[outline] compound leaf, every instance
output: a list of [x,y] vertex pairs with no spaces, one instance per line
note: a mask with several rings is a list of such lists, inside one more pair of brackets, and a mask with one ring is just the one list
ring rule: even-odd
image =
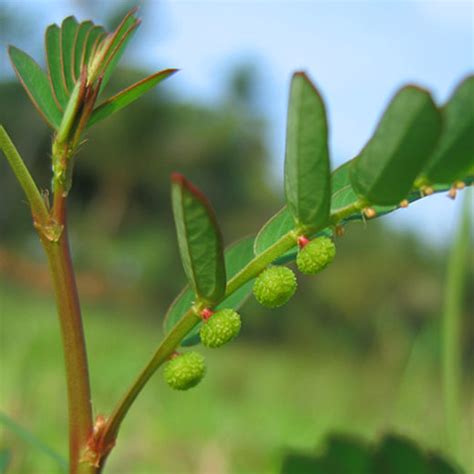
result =
[[352,185],[357,194],[372,204],[389,205],[397,204],[407,197],[415,179],[425,165],[431,154],[441,133],[441,115],[428,92],[415,86],[406,86],[397,93],[385,111],[372,137],[352,164],[350,177]]
[[298,72],[292,77],[288,114],[287,134],[285,166],[285,191],[288,208],[297,225],[310,226],[319,226],[328,220],[330,206],[330,169],[328,145],[328,129],[324,104],[320,95],[315,87],[304,73]]
[[444,106],[442,110],[444,121],[444,127],[440,140],[422,173],[429,183],[452,183],[456,180],[462,179],[474,162],[474,76],[469,76],[456,88],[448,102]]
[[177,69],[168,69],[156,73],[130,86],[107,100],[94,110],[88,123],[88,127],[102,120],[140,98],[144,94],[165,79],[177,72]]
[[100,91],[103,91],[109,80],[111,75],[122,55],[133,33],[139,25],[140,21],[134,15],[136,8],[134,8],[127,14],[111,36],[105,40],[107,43],[107,50],[103,62],[103,67],[101,73],[103,76]]
[[66,88],[65,80],[63,74],[63,69],[61,51],[61,31],[58,25],[54,24],[48,27],[45,34],[45,41],[46,57],[48,68],[49,76],[53,91],[58,103],[63,110],[65,109],[68,102],[68,94]]
[[34,60],[28,54],[13,46],[9,46],[9,55],[18,78],[28,95],[30,99],[47,123],[53,128],[57,129],[61,121],[61,113],[54,98],[50,83],[46,74]]
[[85,46],[83,51],[82,64],[88,64],[90,58],[93,52],[96,50],[97,46],[102,40],[105,34],[105,29],[101,26],[95,26],[89,30],[85,42]]
[[222,237],[218,227],[215,215],[206,197],[179,173],[173,173],[172,178],[172,205],[180,253],[184,269],[190,285],[197,296],[211,303],[220,299],[225,294],[226,277],[223,250]]
[[73,89],[75,84],[74,73],[74,44],[79,26],[77,21],[73,16],[69,16],[62,21],[60,36],[61,38],[61,51],[63,71],[67,90],[70,93]]
[[74,77],[76,81],[79,80],[83,63],[83,59],[86,46],[86,41],[88,37],[89,32],[94,26],[91,21],[86,21],[81,23],[80,23],[76,36],[74,46]]

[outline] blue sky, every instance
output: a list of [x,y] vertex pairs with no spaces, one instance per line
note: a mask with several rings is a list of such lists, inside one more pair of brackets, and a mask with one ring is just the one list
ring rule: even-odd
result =
[[[164,66],[180,67],[181,71],[166,85],[183,97],[206,102],[218,100],[227,74],[232,66],[247,60],[254,61],[260,70],[259,111],[269,122],[268,140],[275,164],[272,178],[278,183],[282,178],[286,110],[289,80],[292,72],[301,69],[307,71],[319,87],[327,104],[333,162],[337,165],[354,156],[369,138],[388,100],[400,86],[408,82],[414,82],[430,89],[437,101],[444,102],[461,77],[474,70],[474,3],[447,1],[292,1],[150,1],[144,9],[143,24],[135,43],[140,47],[133,52],[133,60],[154,69]],[[408,227],[427,236],[432,242],[445,243],[452,234],[461,202],[452,202],[444,196],[438,196],[416,204],[388,218],[392,225]],[[71,13],[81,18],[80,1],[72,2],[44,0],[28,1],[2,0],[6,4],[32,6],[38,13],[38,39],[46,25]]]

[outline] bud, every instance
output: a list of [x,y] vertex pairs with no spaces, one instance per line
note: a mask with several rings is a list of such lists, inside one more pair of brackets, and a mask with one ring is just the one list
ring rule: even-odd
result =
[[254,283],[253,290],[254,295],[258,302],[264,306],[270,308],[275,308],[286,304],[296,291],[297,284],[294,272],[289,268],[282,266],[270,266],[259,275]]
[[238,313],[232,309],[223,309],[216,312],[206,321],[202,324],[200,331],[200,337],[204,346],[211,348],[217,348],[229,342],[239,334],[241,326],[241,319]]
[[308,274],[314,274],[323,270],[328,264],[332,262],[335,257],[336,251],[335,245],[331,239],[327,237],[318,237],[299,250],[296,261],[298,269],[303,273]]
[[175,357],[167,363],[164,369],[164,378],[170,387],[176,390],[187,390],[197,385],[204,376],[206,370],[203,356],[196,352],[186,352]]

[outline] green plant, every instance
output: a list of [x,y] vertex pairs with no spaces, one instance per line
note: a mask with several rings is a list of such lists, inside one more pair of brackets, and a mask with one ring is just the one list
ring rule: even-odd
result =
[[[182,175],[176,173],[171,176],[172,204],[181,259],[189,284],[170,306],[164,321],[165,336],[152,358],[108,416],[100,415],[93,421],[87,359],[81,313],[68,241],[67,198],[72,184],[74,159],[87,129],[129,104],[177,70],[168,69],[150,76],[96,105],[128,41],[139,23],[132,10],[111,35],[89,21],[79,23],[72,17],[66,18],[61,26],[51,25],[46,32],[46,52],[48,68],[47,74],[25,53],[14,47],[9,48],[10,57],[20,81],[37,109],[53,131],[51,151],[53,173],[51,191],[52,199],[38,188],[4,128],[0,127],[0,146],[28,199],[35,227],[48,259],[55,290],[65,356],[69,411],[70,473],[101,472],[116,441],[121,424],[135,399],[156,370],[166,363],[164,377],[174,389],[187,389],[198,383],[204,374],[203,358],[197,353],[175,354],[179,345],[187,346],[199,343],[201,334],[209,346],[216,345],[206,333],[214,318],[240,306],[254,286],[255,295],[263,305],[275,307],[285,303],[296,290],[295,276],[284,264],[299,258],[301,270],[310,273],[322,269],[335,255],[329,239],[351,221],[382,216],[434,192],[447,191],[453,198],[457,190],[473,182],[472,138],[474,134],[474,76],[465,79],[442,108],[436,105],[428,91],[411,85],[401,89],[390,102],[373,136],[358,156],[331,172],[328,144],[328,130],[323,100],[306,74],[298,72],[292,78],[289,104],[285,169],[286,206],[267,222],[255,236],[247,237],[226,249],[211,205],[202,193]],[[318,261],[314,268],[303,256],[308,253]],[[232,326],[232,335],[227,329],[222,340],[235,336],[236,326]]]

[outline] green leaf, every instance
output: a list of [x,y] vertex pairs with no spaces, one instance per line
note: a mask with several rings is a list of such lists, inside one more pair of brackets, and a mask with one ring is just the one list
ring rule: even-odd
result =
[[324,464],[326,468],[326,473],[343,474],[366,474],[370,472],[371,460],[371,451],[368,445],[356,437],[337,434],[339,435],[331,435],[326,442],[326,452],[324,460]]
[[[266,250],[278,240],[289,232],[294,228],[295,224],[293,219],[289,212],[287,207],[285,206],[272,217],[261,229],[257,235],[254,246],[254,251],[255,255],[258,255]],[[295,241],[295,246],[273,262],[275,264],[284,264],[295,259],[297,252],[297,246]],[[332,237],[332,230],[328,227],[318,232],[309,234],[308,237],[325,236]]]
[[292,78],[288,115],[285,167],[285,191],[288,208],[297,225],[310,226],[319,226],[328,221],[330,206],[330,169],[328,145],[328,130],[324,103],[316,88],[304,73],[298,72]]
[[9,46],[9,55],[18,78],[28,95],[30,99],[47,123],[53,128],[57,129],[61,121],[61,113],[54,98],[47,75],[31,57],[21,50],[13,46]]
[[223,251],[222,238],[214,212],[205,196],[179,173],[173,173],[172,178],[172,203],[178,241],[182,263],[190,285],[197,296],[211,303],[220,299],[225,294],[226,276]]
[[258,255],[264,251],[289,232],[294,229],[295,225],[293,218],[286,206],[281,209],[265,223],[258,233],[255,239],[254,248],[255,255]]
[[302,453],[295,452],[289,453],[285,456],[281,469],[280,474],[333,474],[326,471],[323,463],[313,455]]
[[[253,252],[254,236],[249,236],[233,244],[225,250],[225,261],[226,271],[229,279],[236,274],[252,260],[254,256]],[[192,305],[195,297],[191,289],[187,286],[178,296],[174,301],[168,310],[164,320],[164,329],[167,334],[182,316]],[[221,302],[216,309],[227,308],[231,308],[237,310],[245,301],[251,291],[253,281],[251,280]],[[182,346],[191,346],[199,343],[199,326],[196,326],[182,342]]]
[[[260,254],[295,227],[294,221],[286,205],[276,213],[261,229],[256,237],[254,250],[256,255]],[[357,202],[358,198],[352,188],[349,177],[350,160],[331,173],[331,188],[332,192],[331,203],[331,214],[339,211],[343,208]],[[289,250],[286,255],[281,257],[282,261],[286,261],[295,255],[295,250]],[[318,235],[323,234],[329,236],[333,234],[329,229],[325,229],[324,232],[318,232]],[[362,218],[359,213],[357,218]]]
[[87,125],[90,126],[102,120],[140,98],[144,94],[155,86],[175,73],[178,69],[168,69],[156,73],[130,86],[114,96],[110,98],[94,110]]
[[62,58],[63,72],[66,84],[66,88],[69,93],[73,90],[75,84],[74,75],[74,45],[76,36],[79,26],[77,21],[73,16],[69,16],[62,21],[60,36],[61,38],[61,54]]
[[172,328],[180,319],[183,315],[193,304],[195,300],[195,295],[192,289],[187,285],[178,295],[172,303],[168,309],[164,319],[163,324],[164,332],[168,333]]
[[105,34],[104,28],[101,26],[95,26],[90,29],[88,33],[86,38],[84,51],[82,60],[83,64],[88,64],[92,54],[96,49],[98,45],[102,40],[104,38]]
[[[294,229],[294,222],[286,205],[267,221],[258,233],[255,242],[254,249],[255,255],[259,255],[283,236]],[[350,180],[350,168],[352,165],[352,159],[336,169],[331,176],[331,187],[332,191],[331,206],[331,216],[339,212],[345,208],[356,204],[359,199],[352,187]],[[399,209],[399,206],[373,206],[377,218]],[[295,248],[290,250],[285,254],[275,261],[275,263],[282,264],[292,260],[296,254],[296,243]],[[413,202],[425,197],[417,190],[412,190],[407,197],[407,202]],[[362,213],[358,211],[339,222],[342,224],[354,220],[363,220],[364,218]],[[310,235],[310,237],[322,235],[331,236],[333,231],[328,227],[321,231]],[[450,186],[444,185],[433,185],[433,192],[442,192],[448,190]],[[467,185],[473,183],[473,177],[466,176],[463,178]]]
[[74,78],[76,81],[79,80],[83,63],[84,54],[85,52],[86,42],[89,32],[94,26],[91,21],[87,21],[80,23],[76,36],[74,46]]
[[388,434],[375,446],[371,446],[361,440],[345,435],[332,435],[325,443],[325,449],[317,454],[311,453],[298,453],[290,452],[284,457],[281,474],[317,474],[321,473],[328,474],[458,474],[463,472],[436,453],[425,453],[418,445],[407,439],[397,435]]
[[456,89],[449,100],[442,109],[444,128],[439,142],[422,173],[423,177],[430,183],[452,183],[463,178],[468,171],[474,164],[474,76],[468,76]]
[[58,464],[62,472],[66,472],[68,465],[67,461],[62,456],[58,454],[36,436],[28,431],[17,423],[4,413],[0,411],[0,422],[5,428],[9,430],[25,442],[27,443],[52,459]]
[[446,460],[436,453],[428,453],[428,458],[427,460],[429,468],[429,474],[460,474],[463,472],[459,468],[451,464]]
[[[254,242],[255,236],[249,236],[238,241],[227,248],[225,252],[225,262],[227,277],[229,280],[233,277],[249,263],[254,257]],[[253,282],[253,280],[248,282],[226,298],[217,306],[217,309],[230,308],[237,310],[245,301],[250,293]]]
[[355,204],[359,199],[352,186],[350,179],[350,170],[352,163],[352,159],[339,167],[332,173],[332,180],[331,185],[332,189],[331,208],[331,214],[337,213],[346,208]]
[[357,158],[353,162],[350,176],[353,187],[357,194],[372,204],[389,205],[397,204],[407,197],[415,179],[425,165],[436,144],[441,132],[441,115],[428,92],[415,86],[406,86],[399,91],[392,100],[382,117],[374,134]]
[[[257,235],[255,242],[254,250],[256,255],[260,254],[295,227],[294,221],[286,205],[276,213],[261,229]],[[331,188],[332,192],[331,205],[331,214],[339,211],[345,207],[354,204],[358,199],[352,188],[349,177],[350,160],[331,173]],[[295,255],[295,250],[289,250],[286,255],[281,257],[282,261],[286,261]],[[325,230],[316,235],[332,235],[331,229],[324,229]],[[326,225],[325,221],[322,225]],[[329,218],[326,222],[329,223]]]
[[374,455],[373,465],[375,472],[382,472],[388,474],[429,474],[428,465],[423,453],[414,443],[407,439],[393,435],[387,435],[380,444]]
[[136,8],[134,8],[127,14],[108,40],[107,51],[104,57],[101,73],[103,76],[99,94],[103,91],[106,86],[115,67],[122,56],[128,43],[131,38],[133,33],[139,25],[140,21],[134,15]]
[[66,108],[69,96],[66,90],[65,80],[63,74],[63,69],[61,53],[60,34],[60,28],[55,24],[48,26],[46,31],[45,38],[46,59],[47,61],[49,76],[53,91],[58,103],[63,110]]

